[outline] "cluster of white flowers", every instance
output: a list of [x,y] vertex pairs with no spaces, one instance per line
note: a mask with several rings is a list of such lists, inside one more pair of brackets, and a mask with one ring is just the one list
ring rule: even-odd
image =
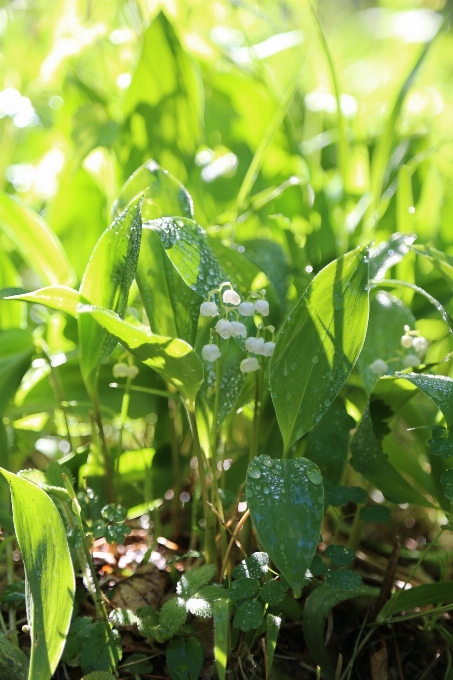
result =
[[[267,291],[263,290],[259,293],[251,292],[248,300],[242,302],[240,295],[234,290],[229,282],[224,282],[219,289],[209,292],[208,299],[200,305],[200,315],[207,317],[216,317],[221,314],[218,305],[209,298],[216,294],[222,294],[222,311],[225,318],[221,318],[215,325],[215,332],[223,339],[227,340],[232,337],[245,339],[245,347],[249,353],[270,357],[276,344],[272,341],[267,341],[262,337],[247,337],[247,329],[243,322],[238,320],[239,316],[250,317],[256,314],[262,317],[269,316],[269,303],[264,297]],[[202,349],[202,356],[205,361],[215,362],[221,355],[220,347],[212,341],[211,334],[211,343],[206,345]],[[254,372],[260,368],[259,360],[254,357],[248,357],[240,363],[240,370],[244,373]],[[229,321],[228,316],[232,313],[236,315],[236,320]],[[273,334],[274,328],[268,325],[267,329]],[[264,326],[260,324],[260,331]],[[222,287],[227,286],[222,292]]]
[[129,365],[125,363],[121,362],[114,365],[112,370],[114,378],[122,378],[124,377],[134,379],[138,375],[139,371],[138,367],[134,365]]
[[[426,338],[420,335],[418,331],[411,330],[409,325],[404,325],[404,334],[400,340],[403,350],[413,349],[414,351],[387,361],[397,361],[401,362],[403,368],[412,368],[420,364],[428,348],[429,344]],[[370,364],[369,369],[379,377],[387,374],[389,368],[388,364],[385,360],[378,358]]]

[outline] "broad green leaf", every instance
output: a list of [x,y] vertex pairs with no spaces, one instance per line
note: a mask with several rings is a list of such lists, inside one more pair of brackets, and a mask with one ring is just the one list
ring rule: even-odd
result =
[[268,665],[269,673],[271,672],[273,664],[274,655],[281,624],[281,618],[267,612],[266,621],[267,628],[266,641],[267,663]]
[[229,608],[230,604],[228,600],[219,599],[213,603],[214,631],[214,650],[217,672],[220,680],[225,680],[229,651],[230,622],[229,613]]
[[264,602],[268,603],[272,606],[278,606],[284,599],[287,588],[279,581],[273,580],[266,583],[263,587],[260,593],[260,599]]
[[348,600],[360,597],[369,598],[376,598],[379,593],[379,589],[362,586],[356,590],[349,591],[334,589],[327,585],[323,585],[312,592],[308,598],[304,607],[303,624],[304,640],[316,664],[320,666],[322,675],[329,680],[335,680],[335,672],[325,646],[325,627],[327,618],[334,606]]
[[25,653],[4,636],[0,634],[0,677],[6,680],[26,680],[28,672],[28,660]]
[[326,575],[326,583],[329,587],[345,591],[353,591],[359,589],[362,584],[362,577],[357,572],[347,569],[341,569],[337,570],[329,570]]
[[446,376],[411,373],[401,373],[396,376],[409,381],[418,388],[432,400],[443,414],[449,428],[453,427],[453,379]]
[[439,583],[425,584],[395,593],[389,601],[384,606],[380,612],[378,617],[378,621],[382,621],[388,618],[393,614],[397,612],[431,605],[439,605],[452,602],[453,598],[453,581]]
[[166,663],[172,680],[198,680],[203,664],[203,649],[199,640],[195,637],[191,637],[186,641],[181,638],[176,638],[171,641],[167,647],[166,654]]
[[425,507],[433,507],[431,503],[414,488],[396,469],[389,461],[378,442],[374,431],[369,409],[367,407],[351,444],[352,456],[350,462],[353,468],[359,472],[370,482],[383,493],[386,498],[395,503],[408,503]]
[[180,597],[176,597],[167,601],[162,607],[159,618],[159,624],[157,627],[155,636],[158,641],[163,641],[172,637],[185,623],[187,616],[187,609],[185,600]]
[[338,484],[342,478],[348,455],[350,431],[355,425],[355,421],[347,412],[342,399],[336,399],[319,422],[314,427],[308,436],[304,456],[318,465],[323,476],[325,486]]
[[13,300],[29,302],[42,305],[53,309],[67,313],[75,317],[77,313],[77,306],[80,300],[80,294],[75,290],[66,286],[50,286],[31,292],[26,291],[18,293],[5,295],[6,291],[0,291],[0,298],[7,300]]
[[51,284],[73,285],[75,281],[75,274],[59,241],[42,217],[4,192],[0,192],[0,230],[4,232],[30,268],[38,274],[45,284]]
[[33,338],[29,331],[18,329],[9,329],[0,333],[0,414],[2,414],[18,387],[25,373],[29,368],[34,350]]
[[370,279],[377,281],[383,279],[386,273],[391,267],[396,265],[402,261],[416,237],[411,235],[404,235],[396,233],[391,236],[389,240],[382,243],[375,247],[370,249],[369,254],[369,258],[370,262],[369,267]]
[[203,379],[203,368],[200,360],[192,348],[183,340],[155,335],[146,327],[139,325],[132,325],[123,320],[116,314],[107,310],[86,306],[79,308],[80,316],[90,315],[115,338],[131,351],[137,358],[173,384],[192,408],[195,398]]
[[325,551],[325,555],[329,558],[334,566],[343,567],[349,566],[355,558],[355,554],[353,550],[343,547],[345,546],[332,544],[327,547]]
[[203,121],[203,98],[201,82],[196,65],[191,56],[186,53],[166,15],[160,11],[145,32],[142,53],[125,98],[123,107],[124,123],[121,135],[120,164],[128,176],[139,166],[150,157],[154,158],[176,176],[185,179],[188,169],[192,167],[195,154],[201,140]]
[[218,287],[221,283],[228,280],[210,246],[205,230],[194,221],[186,218],[164,218],[147,222],[147,227],[155,230],[159,235],[168,257],[182,278],[189,287],[205,299],[211,290]]
[[453,258],[449,255],[430,246],[422,245],[413,246],[413,250],[418,254],[428,259],[432,264],[440,273],[452,289],[453,287]]
[[363,489],[359,487],[350,487],[341,485],[337,485],[330,489],[325,495],[326,505],[341,506],[347,505],[349,502],[353,502],[357,504],[362,504],[367,502],[368,496],[367,492]]
[[397,298],[384,291],[379,291],[370,303],[370,314],[367,332],[363,348],[358,360],[358,365],[367,393],[371,394],[379,378],[379,374],[375,373],[371,367],[376,359],[382,359],[387,365],[386,375],[393,375],[396,371],[401,369],[404,351],[401,345],[401,338],[404,334],[404,328],[406,324],[414,328],[415,318],[407,307]]
[[306,572],[310,565],[318,544],[324,513],[324,495],[321,475],[318,467],[309,460],[302,458],[291,460],[274,460],[267,456],[258,456],[248,466],[246,494],[251,517],[259,541],[294,591],[298,593],[305,584]]
[[270,373],[271,393],[284,442],[285,451],[319,421],[333,401],[349,375],[361,351],[367,329],[369,303],[368,296],[368,268],[365,249],[359,248],[332,262],[314,278],[282,327],[272,359]]
[[[129,289],[135,276],[140,246],[142,226],[140,214],[141,197],[138,197],[131,203],[100,237],[87,265],[80,288],[80,297],[83,302],[111,310],[123,317],[126,310]],[[95,388],[96,372],[99,365],[108,358],[118,342],[88,314],[81,314],[78,319],[81,354],[80,365],[87,390],[92,394]]]
[[[4,302],[0,302],[0,330],[4,330],[10,328],[18,328],[22,326],[24,320],[22,306],[18,303]],[[0,291],[4,289],[17,287],[20,283],[20,279],[17,271],[10,257],[4,252],[0,252]],[[0,292],[0,298],[2,297]]]
[[112,218],[117,217],[134,198],[146,191],[141,210],[142,218],[144,222],[158,218],[180,216],[194,219],[194,209],[192,197],[184,186],[166,170],[152,160],[148,160],[131,175],[120,191],[112,207]]
[[15,531],[25,568],[27,592],[27,617],[32,641],[30,661],[29,680],[49,680],[56,668],[62,654],[72,615],[75,586],[74,572],[67,542],[65,529],[57,508],[45,492],[32,483],[2,469],[2,473],[9,483],[11,491]]
[[233,627],[238,628],[244,632],[258,629],[263,620],[264,611],[264,607],[261,602],[254,600],[248,600],[239,605],[233,620]]

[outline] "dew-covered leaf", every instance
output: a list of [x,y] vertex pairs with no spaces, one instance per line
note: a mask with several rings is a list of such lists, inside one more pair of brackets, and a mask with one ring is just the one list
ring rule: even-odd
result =
[[453,484],[453,469],[449,469],[442,472],[440,478],[440,483],[444,485],[451,484]]
[[358,504],[362,504],[367,502],[368,496],[367,492],[363,489],[355,486],[349,487],[341,485],[336,485],[325,494],[326,505],[339,506],[343,506],[351,502]]
[[335,680],[335,672],[325,646],[325,628],[327,618],[334,606],[342,602],[359,597],[370,598],[377,598],[380,589],[362,586],[357,589],[347,591],[324,585],[311,592],[304,607],[303,622],[304,639],[311,654],[316,663],[321,667],[322,674],[329,680]]
[[330,406],[352,370],[362,348],[365,337],[368,319],[368,266],[365,249],[359,248],[330,263],[312,281],[284,324],[278,337],[271,364],[270,375],[271,392],[286,450],[318,422]]
[[263,620],[264,610],[263,604],[255,600],[248,600],[239,605],[233,620],[233,627],[238,628],[244,632],[257,629],[261,624]]
[[396,376],[409,381],[418,388],[431,399],[442,412],[449,428],[453,427],[453,379],[449,377],[441,375],[435,375],[411,373],[401,373]]
[[246,578],[255,579],[260,579],[268,573],[269,555],[264,552],[255,552],[236,566],[233,570],[232,575],[236,579]]
[[317,576],[325,575],[328,571],[328,566],[322,561],[321,556],[315,555],[310,565],[309,570],[312,575],[316,577]]
[[432,507],[431,503],[414,488],[390,462],[382,450],[378,442],[374,431],[369,409],[366,409],[351,444],[352,456],[350,461],[353,468],[359,472],[391,501],[397,503],[408,503],[425,507]]
[[340,569],[336,571],[329,570],[326,576],[326,583],[330,588],[346,591],[353,591],[359,589],[362,585],[362,577],[357,572],[346,569]]
[[299,592],[305,582],[305,574],[313,558],[319,539],[324,512],[324,498],[322,477],[317,466],[309,460],[302,458],[291,460],[272,459],[267,456],[258,456],[248,466],[246,496],[252,520],[258,539],[291,587]]
[[204,565],[186,572],[181,578],[177,585],[176,590],[179,595],[184,598],[189,598],[195,595],[200,589],[211,581],[215,574],[215,565]]
[[193,405],[197,393],[203,379],[203,368],[200,360],[190,345],[179,339],[155,335],[145,326],[129,324],[114,313],[104,309],[89,306],[79,307],[80,316],[86,314],[90,315],[141,361],[172,383],[189,403]]
[[[131,203],[100,237],[87,265],[80,288],[80,297],[83,302],[110,310],[123,317],[126,310],[129,290],[135,275],[141,240],[141,222],[140,211],[141,197]],[[95,388],[95,376],[99,364],[106,360],[117,344],[117,339],[112,337],[102,325],[90,314],[80,314],[78,319],[81,354],[80,364],[86,387],[91,394]]]
[[374,248],[370,248],[370,278],[378,281],[383,279],[388,269],[402,261],[405,255],[409,252],[409,248],[413,243],[416,237],[412,235],[407,235],[396,233],[391,236],[389,240],[381,243]]
[[346,548],[341,545],[334,545],[332,544],[327,547],[325,551],[325,555],[329,558],[334,566],[341,567],[349,566],[355,558],[355,554],[353,550]]
[[429,440],[430,449],[432,454],[433,455],[441,457],[444,459],[447,459],[453,456],[453,441],[449,438],[442,438],[438,439],[433,439]]
[[260,593],[260,599],[264,602],[269,604],[272,606],[278,606],[284,599],[287,588],[279,581],[272,580],[264,584],[264,585]]
[[232,600],[241,600],[253,597],[259,591],[261,586],[258,580],[250,578],[240,578],[232,582],[231,586],[225,591],[225,595]]
[[171,641],[167,647],[166,654],[166,663],[172,680],[198,680],[203,664],[203,649],[199,640],[195,637],[191,637],[186,641],[181,638],[176,638]]
[[392,514],[390,508],[380,505],[375,505],[371,506],[366,506],[360,509],[359,515],[362,520],[366,523],[374,523],[383,524],[390,521]]

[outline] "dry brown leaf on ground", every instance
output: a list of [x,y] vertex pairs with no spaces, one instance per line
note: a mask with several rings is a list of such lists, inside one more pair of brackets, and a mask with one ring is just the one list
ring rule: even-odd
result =
[[158,608],[168,582],[168,577],[166,573],[161,571],[153,564],[146,564],[139,567],[134,575],[116,585],[107,595],[109,600],[114,607],[128,609],[135,611],[140,607],[150,606]]
[[387,650],[385,642],[382,642],[381,649],[374,653],[370,658],[371,680],[388,680],[388,657]]

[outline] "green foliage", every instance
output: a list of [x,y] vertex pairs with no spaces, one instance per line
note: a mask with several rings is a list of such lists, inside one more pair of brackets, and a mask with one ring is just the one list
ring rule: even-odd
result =
[[382,524],[390,521],[391,517],[391,511],[389,507],[377,505],[372,506],[368,506],[361,508],[359,513],[360,517],[364,522],[369,523],[374,523]]
[[28,661],[26,656],[22,650],[21,650],[3,635],[0,635],[0,672],[4,678],[8,678],[8,680],[26,680],[28,672]]
[[176,638],[167,645],[166,658],[167,664],[172,680],[196,680],[199,678],[201,669],[203,664],[203,652],[201,643],[196,638],[192,637],[185,642],[182,638]]

